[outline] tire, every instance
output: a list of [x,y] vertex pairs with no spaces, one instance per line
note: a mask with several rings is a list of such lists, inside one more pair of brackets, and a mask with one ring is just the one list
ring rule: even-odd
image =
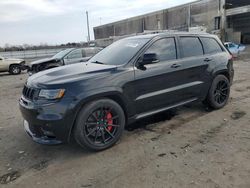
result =
[[13,75],[17,75],[21,73],[21,66],[19,65],[11,65],[9,69],[9,73]]
[[228,79],[228,78],[223,75],[219,75],[215,77],[210,88],[206,101],[207,104],[214,109],[219,109],[223,107],[227,104],[229,98],[230,92],[230,83]]
[[77,143],[82,147],[92,150],[96,151],[100,151],[108,148],[112,146],[119,140],[122,135],[125,125],[125,117],[124,112],[120,105],[114,101],[109,99],[102,99],[90,102],[82,108],[77,117],[75,126],[74,131],[74,137]]

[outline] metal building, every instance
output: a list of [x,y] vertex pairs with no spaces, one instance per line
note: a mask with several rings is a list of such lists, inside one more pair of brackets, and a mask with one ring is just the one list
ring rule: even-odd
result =
[[143,33],[150,31],[161,30],[176,30],[187,31],[195,29],[202,30],[219,35],[223,40],[246,43],[250,43],[250,0],[201,0],[171,8],[165,9],[147,14],[130,18],[96,27],[94,27],[94,36],[97,41],[109,41],[108,39],[129,35]]

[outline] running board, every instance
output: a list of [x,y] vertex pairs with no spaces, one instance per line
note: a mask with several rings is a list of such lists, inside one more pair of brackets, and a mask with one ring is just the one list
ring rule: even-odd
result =
[[135,119],[140,119],[154,114],[164,111],[180,106],[196,101],[198,98],[192,98],[192,99],[179,103],[178,103],[174,105],[163,108],[156,110],[144,113],[142,113],[138,115],[137,115]]

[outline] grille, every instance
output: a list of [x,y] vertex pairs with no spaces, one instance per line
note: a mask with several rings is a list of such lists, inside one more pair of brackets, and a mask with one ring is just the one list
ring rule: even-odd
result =
[[30,88],[25,85],[23,89],[23,93],[22,91],[24,97],[28,99],[33,100],[38,96],[39,90],[38,89]]

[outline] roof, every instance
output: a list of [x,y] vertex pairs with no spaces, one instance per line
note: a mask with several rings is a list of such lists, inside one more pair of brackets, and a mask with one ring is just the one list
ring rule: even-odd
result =
[[141,39],[139,38],[149,39],[159,36],[159,37],[170,36],[184,35],[187,36],[213,36],[213,35],[206,33],[189,32],[161,32],[163,33],[149,34],[145,34],[139,35],[128,37],[125,38],[128,39]]

